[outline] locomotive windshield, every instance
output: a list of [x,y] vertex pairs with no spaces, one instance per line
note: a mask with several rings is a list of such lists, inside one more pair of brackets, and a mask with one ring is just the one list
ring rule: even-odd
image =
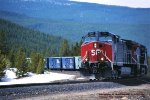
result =
[[99,39],[99,41],[104,42],[112,42],[112,37],[110,36],[100,36]]
[[84,44],[94,41],[106,42],[110,42],[111,43],[113,39],[113,36],[115,36],[107,32],[89,32],[86,36],[82,38],[82,40],[83,44]]
[[85,37],[83,41],[83,43],[88,43],[92,41],[96,41],[97,40],[96,37]]
[[86,36],[84,37],[83,38],[82,40],[84,44],[94,41],[97,41],[97,37],[95,33],[91,33]]
[[85,36],[82,41],[83,41],[84,44],[94,41],[107,42],[112,42],[112,37],[110,36],[98,36],[100,37],[96,36],[92,35],[93,36]]

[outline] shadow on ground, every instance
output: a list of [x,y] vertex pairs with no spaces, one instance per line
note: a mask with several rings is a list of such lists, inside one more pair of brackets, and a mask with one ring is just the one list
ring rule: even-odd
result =
[[[129,78],[125,78],[121,79],[111,80],[111,82],[117,83],[128,86],[136,86],[144,84],[150,84],[150,77],[148,76],[146,76],[144,77]],[[108,82],[110,82],[109,80]]]

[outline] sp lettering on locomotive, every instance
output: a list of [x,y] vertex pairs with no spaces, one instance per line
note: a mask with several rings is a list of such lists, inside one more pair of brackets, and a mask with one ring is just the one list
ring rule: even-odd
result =
[[91,55],[94,56],[99,54],[103,51],[99,49],[94,50],[93,48],[91,51]]

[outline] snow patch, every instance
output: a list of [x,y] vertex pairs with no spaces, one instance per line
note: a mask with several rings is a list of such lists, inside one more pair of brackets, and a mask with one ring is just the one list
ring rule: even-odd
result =
[[48,74],[40,74],[38,75],[29,73],[31,74],[29,76],[31,77],[26,77],[18,79],[13,79],[12,77],[10,81],[9,79],[5,77],[4,79],[3,77],[3,80],[7,80],[7,83],[6,81],[2,82],[0,82],[0,85],[7,85],[18,84],[22,84],[37,83],[49,83],[54,81],[63,80],[73,80],[75,77],[75,75],[71,75],[58,73],[51,72]]
[[78,77],[80,78],[76,78],[76,80],[85,80],[87,78],[83,77]]
[[75,3],[71,3],[67,2],[69,3],[64,2],[60,2],[55,0],[22,0],[20,1],[27,2],[48,2],[52,4],[62,6],[62,5],[66,6],[70,6],[74,4]]
[[14,71],[10,69],[8,69],[4,71],[5,73],[4,77],[0,80],[6,82],[11,81],[16,78],[17,78],[15,71],[14,69]]

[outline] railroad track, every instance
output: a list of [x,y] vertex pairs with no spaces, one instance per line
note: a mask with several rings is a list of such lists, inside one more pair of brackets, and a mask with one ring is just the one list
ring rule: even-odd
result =
[[60,81],[52,83],[44,83],[26,84],[17,84],[9,86],[0,86],[0,95],[1,99],[5,99],[10,100],[14,99],[30,97],[35,96],[35,97],[41,95],[52,95],[60,93],[66,93],[82,91],[87,91],[91,90],[100,89],[119,88],[129,86],[137,86],[143,84],[149,84],[150,82],[150,77],[142,77],[138,78],[128,78],[112,80],[91,80],[93,81],[85,80],[80,81],[78,80],[74,81],[70,81],[64,80],[66,81]]

